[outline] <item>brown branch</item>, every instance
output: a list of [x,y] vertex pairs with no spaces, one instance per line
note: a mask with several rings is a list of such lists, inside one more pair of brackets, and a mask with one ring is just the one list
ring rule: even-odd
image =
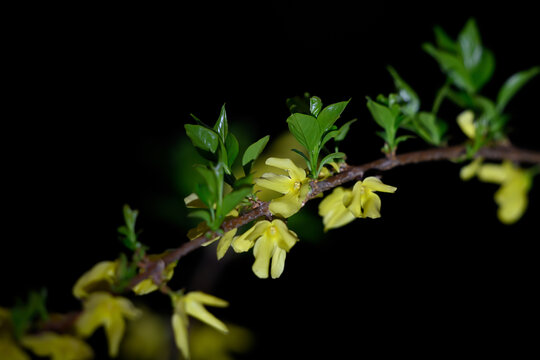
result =
[[[399,166],[426,162],[458,159],[466,154],[466,148],[463,144],[449,147],[437,148],[401,154],[393,157],[382,158],[359,166],[347,166],[343,171],[325,180],[312,182],[311,185],[312,189],[306,201],[310,200],[320,193],[354,180],[362,178],[365,173],[370,170],[386,171]],[[502,146],[486,147],[479,150],[475,156],[493,160],[500,160],[504,159],[519,162],[540,164],[540,152],[520,149],[509,145]],[[221,227],[222,232],[226,232],[239,227],[263,216],[269,217],[272,215],[268,208],[269,202],[257,202],[255,206],[247,212],[224,222]],[[210,239],[220,235],[216,230],[199,237],[171,251],[160,260],[167,265],[176,261],[199,247]],[[160,268],[157,261],[146,265],[146,270],[132,279],[128,288],[133,287],[146,278],[155,278]]]

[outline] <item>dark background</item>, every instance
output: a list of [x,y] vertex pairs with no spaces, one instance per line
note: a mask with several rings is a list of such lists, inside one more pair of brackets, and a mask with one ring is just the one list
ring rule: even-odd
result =
[[[469,17],[476,17],[484,45],[495,52],[496,70],[484,93],[493,98],[508,76],[538,64],[537,43],[538,28],[535,10],[517,4],[495,11],[463,4],[414,6],[367,5],[345,6],[324,4],[305,8],[273,5],[257,8],[208,4],[195,8],[161,9],[129,6],[110,8],[27,8],[5,13],[11,20],[7,31],[3,131],[4,218],[0,268],[3,279],[1,306],[10,306],[31,289],[47,286],[51,311],[77,310],[80,304],[72,298],[70,288],[77,278],[97,261],[114,259],[122,249],[115,230],[122,222],[122,206],[126,203],[140,210],[141,239],[156,253],[183,243],[187,229],[182,201],[192,175],[183,127],[192,113],[212,124],[225,102],[230,124],[249,141],[286,131],[286,98],[309,92],[328,104],[353,98],[342,118],[357,118],[344,149],[353,165],[379,158],[381,143],[365,105],[365,97],[394,91],[386,66],[392,65],[423,99],[423,109],[430,109],[435,92],[445,81],[434,60],[422,51],[421,43],[434,41],[432,27],[440,24],[454,39]],[[307,233],[288,255],[285,272],[279,280],[258,280],[251,272],[252,254],[230,255],[216,268],[212,250],[195,252],[180,263],[172,287],[204,290],[231,301],[231,309],[217,312],[220,317],[253,329],[258,340],[252,359],[275,355],[308,357],[327,352],[336,358],[355,353],[428,355],[474,353],[531,350],[533,336],[528,327],[538,322],[537,274],[539,195],[537,179],[529,195],[529,210],[515,226],[499,224],[493,199],[496,185],[459,181],[460,164],[446,163],[414,165],[384,174],[383,182],[399,187],[395,194],[382,194],[382,219],[360,220],[323,236]],[[539,80],[535,79],[509,104],[511,139],[519,147],[537,150]],[[453,120],[458,110],[447,104],[440,110],[450,124],[451,144],[464,140]],[[148,300],[168,315],[168,301],[152,295]],[[402,151],[426,148],[420,140],[403,143]],[[308,204],[308,211],[316,215],[316,202]]]

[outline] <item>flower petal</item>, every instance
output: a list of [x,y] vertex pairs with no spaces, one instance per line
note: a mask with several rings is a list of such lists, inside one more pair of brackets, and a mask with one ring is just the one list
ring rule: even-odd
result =
[[217,259],[220,260],[226,253],[230,246],[235,235],[236,235],[237,230],[236,228],[234,229],[229,231],[224,234],[221,238],[218,244],[217,249]]
[[356,217],[359,218],[364,217],[362,211],[362,197],[365,190],[363,186],[362,181],[357,181],[352,190],[351,196],[344,197],[344,201],[343,205]]
[[176,344],[185,359],[189,359],[190,357],[189,345],[188,336],[188,320],[186,315],[176,312],[172,315],[171,321],[173,330]]
[[[83,360],[93,358],[93,351],[90,346],[80,339],[69,335],[61,335],[50,332],[46,332],[36,335],[26,335],[21,338],[21,342],[25,347],[30,349],[33,353],[39,356],[49,356],[54,360],[71,360],[78,359]],[[7,359],[22,359],[19,357],[11,357],[10,354],[6,354],[0,346],[1,354]],[[25,360],[30,358],[24,357]]]
[[476,176],[480,168],[483,161],[482,157],[478,157],[471,162],[467,165],[462,167],[460,171],[460,178],[465,181],[469,180],[475,176]]
[[79,299],[85,298],[93,291],[107,287],[114,282],[116,274],[117,265],[117,261],[102,261],[93,266],[90,270],[84,273],[77,281],[74,286],[72,291],[74,296]]
[[226,307],[230,304],[227,301],[200,291],[192,291],[185,295],[185,301],[193,301],[201,303],[206,305],[218,307]]
[[261,187],[284,194],[288,193],[293,188],[294,184],[294,180],[291,180],[288,176],[279,175],[271,173],[265,173],[262,177],[255,180],[255,184]]
[[394,193],[397,189],[396,187],[390,186],[383,183],[379,178],[375,177],[367,177],[361,182],[364,187],[373,191],[377,191],[389,193]]
[[467,110],[463,112],[457,117],[457,122],[460,128],[465,135],[471,139],[474,139],[476,131],[474,123],[474,112],[470,110]]
[[287,171],[292,180],[293,179],[302,181],[306,178],[306,174],[304,170],[296,166],[292,160],[287,158],[281,158],[269,157],[265,162],[265,164],[271,166],[279,168]]
[[197,301],[186,299],[185,302],[185,307],[186,313],[217,329],[223,332],[228,332],[226,325],[205,309],[203,305]]
[[338,187],[333,190],[333,192],[325,197],[319,204],[319,215],[323,217],[324,230],[325,232],[331,229],[343,226],[348,223],[354,220],[355,216],[343,205],[344,197],[350,195],[351,191],[342,187]]
[[380,213],[381,201],[378,195],[371,191],[367,190],[363,197],[362,205],[363,209],[363,213],[364,217],[369,218],[378,218],[381,216]]
[[266,236],[262,236],[256,243],[253,251],[255,258],[255,262],[253,263],[252,270],[258,278],[268,278],[268,274],[269,270],[270,260],[274,252],[275,244],[270,237]]
[[233,239],[232,245],[234,250],[237,252],[243,252],[247,251],[254,246],[255,242],[261,235],[270,225],[270,222],[266,220],[263,220],[258,222],[253,226],[241,235]]
[[288,251],[294,246],[297,241],[299,241],[298,237],[294,233],[289,230],[287,226],[283,221],[279,219],[272,220],[272,225],[277,229],[278,235],[278,241],[277,245],[283,250]]
[[107,336],[109,348],[109,357],[116,357],[118,353],[119,346],[124,334],[125,330],[125,322],[123,318],[120,314],[116,314],[112,315],[106,323],[105,321],[105,332]]
[[278,247],[277,247],[274,252],[273,257],[272,255],[271,272],[271,277],[274,279],[279,278],[282,273],[283,273],[284,269],[285,262],[286,256],[287,251]]
[[271,200],[269,207],[270,212],[275,215],[279,215],[285,218],[287,218],[293,215],[299,211],[302,206],[303,200],[301,200],[299,194],[295,193],[290,193],[281,197]]
[[478,171],[478,177],[481,181],[501,184],[508,179],[509,172],[507,168],[499,164],[483,164]]

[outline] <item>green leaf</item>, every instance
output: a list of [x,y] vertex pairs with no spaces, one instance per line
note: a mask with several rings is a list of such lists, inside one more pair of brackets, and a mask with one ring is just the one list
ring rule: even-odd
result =
[[209,151],[214,154],[217,149],[219,142],[218,134],[216,132],[201,125],[186,124],[185,126],[186,134],[191,140],[194,146],[206,151]]
[[389,107],[378,103],[372,100],[368,97],[367,106],[372,116],[378,125],[382,127],[388,133],[392,133],[395,129],[395,125],[397,114],[390,109]]
[[296,96],[292,98],[288,98],[286,101],[287,106],[291,113],[291,114],[296,113],[311,114],[310,109],[310,97],[309,93],[305,92],[303,97],[297,96]]
[[356,119],[354,119],[347,122],[339,128],[336,135],[334,137],[334,141],[339,142],[339,141],[343,141],[347,134],[350,128],[350,125],[358,120]]
[[213,208],[214,204],[216,201],[216,195],[214,190],[209,187],[206,183],[197,183],[196,185],[195,183],[195,188],[194,192],[203,203],[209,208]]
[[214,126],[214,130],[218,133],[221,138],[224,143],[226,139],[228,134],[228,124],[226,112],[225,108],[225,104],[224,103],[221,109],[219,117]]
[[319,174],[325,164],[332,162],[334,159],[343,158],[345,157],[345,153],[340,152],[337,152],[329,154],[322,159],[320,163],[318,168],[317,175]]
[[120,226],[117,230],[121,236],[120,235],[120,239],[125,246],[131,250],[135,250],[140,245],[137,240],[137,234],[135,231],[135,227],[136,221],[138,214],[138,210],[132,210],[127,204],[123,206],[123,211],[125,226]]
[[408,128],[413,131],[417,134],[423,139],[427,142],[433,145],[437,146],[441,144],[443,138],[448,126],[445,122],[438,119],[436,117],[433,113],[424,112],[420,112],[413,117],[411,122]]
[[449,52],[436,49],[432,44],[424,44],[422,48],[438,62],[441,69],[452,81],[456,86],[470,93],[475,93],[475,86],[473,85],[468,72],[461,58]]
[[437,46],[443,50],[448,51],[452,53],[456,53],[458,48],[456,42],[450,38],[447,34],[441,27],[435,25],[434,32]]
[[493,53],[487,49],[483,48],[482,55],[480,61],[470,72],[470,77],[475,89],[475,92],[478,92],[491,78],[493,74],[495,67],[495,59]]
[[299,142],[302,145],[307,149],[309,153],[313,152],[314,150],[318,150],[319,141],[321,136],[321,134],[318,122],[316,118],[312,116],[299,113],[296,113],[289,116],[287,120],[288,125],[290,131],[293,135]]
[[406,104],[400,106],[403,113],[410,116],[415,114],[419,111],[420,105],[420,101],[418,96],[412,88],[402,79],[394,68],[390,66],[387,68],[393,78],[395,86],[399,92],[400,99]]
[[196,210],[189,212],[187,216],[191,218],[198,218],[202,220],[208,224],[210,226],[211,222],[212,224],[211,216],[208,210],[203,209],[200,209]]
[[44,288],[40,291],[31,291],[28,296],[26,303],[20,299],[17,299],[15,306],[10,310],[14,331],[15,337],[19,339],[31,326],[34,319],[39,318],[44,321],[48,319],[48,313],[46,307],[47,290]]
[[343,111],[344,111],[350,100],[341,102],[329,105],[326,107],[318,114],[317,119],[320,129],[320,134],[324,134],[328,130],[330,129],[335,122],[341,115]]
[[252,187],[246,187],[231,192],[224,197],[221,212],[218,216],[220,216],[223,218],[232,210],[248,195],[252,193]]
[[239,152],[239,145],[238,141],[234,135],[234,134],[230,133],[227,137],[225,143],[225,144],[227,155],[228,168],[232,168],[233,164],[236,159]]
[[296,153],[301,156],[301,157],[305,159],[306,163],[308,168],[310,168],[310,163],[311,163],[307,155],[305,154],[301,151],[297,149],[292,149],[290,150]]
[[497,103],[496,107],[498,112],[502,113],[507,104],[520,89],[529,81],[533,78],[540,73],[540,66],[536,66],[532,68],[524,71],[522,71],[517,73],[513,75],[504,83],[499,92],[497,98]]
[[268,135],[267,135],[257,141],[249,146],[248,147],[245,151],[242,158],[242,166],[245,166],[251,162],[254,162],[259,156],[262,152],[266,146],[269,140],[270,136]]
[[476,68],[478,64],[480,64],[482,57],[483,49],[479,33],[476,24],[475,19],[469,19],[464,27],[458,36],[458,41],[460,53],[463,60],[464,65],[466,69],[472,69]]
[[202,177],[212,194],[216,194],[218,185],[218,180],[214,171],[206,166],[199,164],[195,164],[194,167],[195,169]]
[[314,96],[310,98],[310,113],[315,117],[317,117],[319,114],[322,108],[322,100],[318,97]]

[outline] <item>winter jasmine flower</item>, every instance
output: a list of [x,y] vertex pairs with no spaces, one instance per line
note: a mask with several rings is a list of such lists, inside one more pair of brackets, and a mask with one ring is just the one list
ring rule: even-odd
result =
[[266,165],[272,166],[286,171],[287,175],[281,175],[273,173],[264,173],[261,178],[256,180],[256,184],[264,188],[283,194],[283,196],[274,199],[270,201],[269,209],[272,214],[279,215],[285,218],[289,217],[296,213],[302,206],[306,198],[309,191],[309,180],[306,176],[305,170],[296,166],[292,160],[285,158],[277,158],[271,157],[266,160]]
[[235,251],[240,252],[248,251],[252,247],[254,247],[253,252],[255,257],[255,261],[252,267],[253,272],[260,278],[268,278],[270,266],[271,270],[271,278],[279,278],[284,269],[286,254],[294,245],[299,239],[295,233],[287,228],[287,226],[281,219],[276,219],[271,222],[267,220],[257,222],[254,226],[238,237],[234,239],[232,245]]

